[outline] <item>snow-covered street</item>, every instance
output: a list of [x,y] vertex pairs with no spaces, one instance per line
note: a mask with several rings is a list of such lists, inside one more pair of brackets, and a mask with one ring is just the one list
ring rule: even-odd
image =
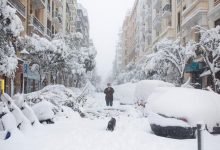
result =
[[[94,96],[88,99],[89,104],[87,107],[88,112],[97,112],[97,116],[103,116],[99,118],[96,117],[92,118],[81,118],[77,113],[73,112],[69,118],[59,117],[56,119],[56,123],[51,125],[45,125],[30,129],[23,134],[19,133],[7,140],[0,140],[0,149],[3,150],[64,150],[86,150],[90,149],[97,150],[144,150],[148,149],[153,150],[160,150],[161,148],[164,150],[197,150],[197,143],[196,139],[179,140],[166,138],[157,136],[151,133],[151,130],[147,118],[143,118],[137,110],[131,105],[121,105],[115,100],[115,105],[112,109],[105,107],[104,94],[96,93]],[[220,146],[219,139],[220,141],[220,136],[215,136],[205,133],[204,140],[204,149],[211,150],[218,150]],[[114,116],[117,121],[115,131],[112,132],[106,131],[106,127],[111,115]]]

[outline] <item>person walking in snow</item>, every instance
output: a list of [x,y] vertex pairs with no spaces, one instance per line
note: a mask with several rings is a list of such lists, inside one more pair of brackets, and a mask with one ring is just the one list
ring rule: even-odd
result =
[[106,102],[106,106],[113,106],[113,97],[114,89],[112,88],[110,82],[109,84],[108,82],[107,87],[104,91],[105,95],[106,95],[105,98]]

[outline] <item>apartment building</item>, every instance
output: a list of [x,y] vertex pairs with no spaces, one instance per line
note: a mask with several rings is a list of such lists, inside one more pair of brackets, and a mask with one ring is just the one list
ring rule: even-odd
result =
[[[194,40],[194,41],[198,42],[200,38],[200,35],[197,30],[192,27],[195,27],[197,25],[202,26],[200,27],[208,28],[208,20],[207,15],[209,7],[208,2],[208,0],[183,0],[179,2],[179,7],[181,7],[181,11],[176,13],[178,14],[179,13],[181,14],[181,19],[180,17],[181,23],[181,28],[180,30],[183,43],[184,44],[190,40]],[[177,20],[179,19],[178,17]]]
[[208,14],[209,22],[209,26],[210,28],[215,27],[218,25],[220,25],[220,14],[219,16],[220,12],[220,0],[209,0],[209,9]]
[[176,27],[175,29],[176,23],[175,19],[176,15],[175,13],[176,5],[176,0],[152,0],[152,46],[156,44],[156,42],[157,42],[164,38],[171,39],[175,39],[176,37]]
[[75,32],[76,30],[75,24],[76,20],[77,10],[77,0],[62,0],[63,7],[62,18],[63,16],[62,27],[62,33],[64,34],[72,32]]
[[[72,32],[75,32],[76,10],[76,0],[8,0],[8,5],[16,9],[16,13],[22,21],[24,28],[24,32],[21,33],[22,36],[27,35],[31,36],[33,33],[51,40],[56,33],[61,32],[64,34]],[[39,81],[40,83],[39,73],[31,71],[31,66],[22,59],[21,58],[20,50],[16,49],[16,53],[18,57],[18,67],[16,71],[15,79],[9,79],[11,78],[4,77],[6,85],[5,89],[8,94],[12,95],[18,92],[22,92],[23,87],[24,85],[24,91],[25,93],[37,90],[39,89]]]
[[152,52],[152,46],[151,48],[152,38],[152,1],[150,0],[146,0],[144,1],[145,9],[144,17],[145,29],[144,34],[145,38],[145,42],[144,49],[145,54],[148,54]]
[[138,36],[137,35],[137,14],[138,4],[139,0],[136,0],[134,5],[132,9],[126,17],[125,21],[124,21],[122,29],[123,31],[123,38],[124,38],[122,42],[123,42],[123,49],[124,63],[123,61],[124,66],[128,65],[131,61],[136,61],[138,55],[136,47],[137,45],[137,40]]
[[90,41],[89,34],[89,23],[87,11],[82,5],[78,3],[77,6],[77,11],[76,26],[76,31],[81,33],[83,36],[82,44],[83,46],[88,47],[89,45],[89,39]]

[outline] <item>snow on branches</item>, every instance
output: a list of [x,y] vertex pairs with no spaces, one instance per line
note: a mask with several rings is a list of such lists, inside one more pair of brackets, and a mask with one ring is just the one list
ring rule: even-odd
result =
[[[218,26],[215,28],[210,29],[208,30],[198,26],[194,28],[196,28],[200,31],[201,35],[201,37],[200,42],[195,44],[194,47],[194,51],[196,51],[198,56],[199,55],[202,56],[208,68],[208,69],[211,73],[213,80],[213,87],[215,91],[217,91],[217,87],[216,87],[219,82],[219,79],[216,78],[216,71],[218,67],[219,69],[220,59],[220,26]],[[219,84],[218,86],[220,86]]]
[[[29,52],[29,56],[28,56],[31,61],[32,64],[36,64],[39,65],[39,72],[41,76],[41,77],[46,75],[45,74],[49,72],[53,73],[58,71],[64,67],[66,56],[67,58],[68,53],[67,48],[64,42],[65,41],[55,39],[55,40],[50,41],[45,38],[34,34],[32,37],[28,37],[28,36],[24,38],[24,48]],[[41,82],[43,79],[45,78],[41,78]]]
[[18,63],[17,58],[15,54],[15,42],[16,38],[23,30],[22,22],[16,14],[16,10],[7,5],[7,0],[2,0],[0,3],[0,75],[13,76],[14,74]]
[[[154,46],[155,51],[154,53],[146,55],[136,62],[134,63],[131,62],[127,67],[125,71],[116,77],[117,83],[122,83],[126,82],[142,80],[146,79],[161,80],[168,82],[170,82],[176,84],[181,84],[186,64],[195,54],[192,50],[192,46],[191,42],[188,43],[186,47],[182,47],[179,40],[174,41],[166,39],[164,39],[157,43],[156,42],[155,48]],[[131,69],[131,64],[133,64],[133,66]]]
[[72,76],[77,83],[84,79],[85,79],[86,73],[93,70],[95,66],[95,61],[96,51],[93,46],[87,47],[82,47],[81,42],[82,38],[80,33],[72,33],[68,35],[57,34],[55,38],[50,41],[43,37],[34,34],[34,35],[30,37],[26,37],[20,40],[22,47],[26,49],[29,53],[29,57],[31,64],[35,64],[39,65],[39,72],[41,77],[41,81],[43,81],[46,74],[51,73],[56,76],[58,74],[62,75],[62,79],[65,83],[66,78],[64,74],[65,73]]

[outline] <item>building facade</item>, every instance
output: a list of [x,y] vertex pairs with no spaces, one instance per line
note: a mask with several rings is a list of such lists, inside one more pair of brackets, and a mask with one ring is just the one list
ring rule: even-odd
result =
[[80,32],[81,33],[83,37],[82,42],[81,44],[85,47],[89,47],[89,39],[90,41],[89,34],[89,23],[87,10],[80,4],[78,2],[77,6],[77,10],[76,25],[76,32]]
[[[121,56],[122,64],[117,66],[118,69],[125,69],[127,65],[131,62],[139,60],[144,55],[152,53],[154,49],[155,44],[165,38],[174,40],[176,39],[180,39],[183,46],[185,46],[188,41],[192,40],[196,42],[199,42],[201,36],[196,27],[197,26],[208,29],[213,28],[220,25],[220,0],[136,0],[134,3],[133,8],[130,14],[125,17],[122,29],[121,38],[121,50],[115,53],[122,53],[115,56]],[[202,59],[198,57],[197,59],[188,66],[189,70],[186,69],[185,78],[191,77],[196,80],[192,82],[202,82],[203,85],[208,85],[208,77],[200,77],[201,72],[198,72],[198,70],[191,70],[190,65],[196,65],[200,66]]]
[[[60,33],[67,34],[76,31],[76,20],[77,0],[8,0],[8,5],[15,9],[16,9],[16,13],[21,20],[23,24],[24,30],[21,34],[21,36],[36,34],[49,40],[53,38],[55,34]],[[13,95],[18,92],[24,92],[26,93],[38,90],[40,89],[40,81],[39,74],[35,71],[31,71],[33,70],[30,62],[24,60],[20,50],[16,49],[16,53],[18,57],[18,67],[14,78],[8,78],[4,76],[0,77],[5,80],[5,90],[9,95]]]

